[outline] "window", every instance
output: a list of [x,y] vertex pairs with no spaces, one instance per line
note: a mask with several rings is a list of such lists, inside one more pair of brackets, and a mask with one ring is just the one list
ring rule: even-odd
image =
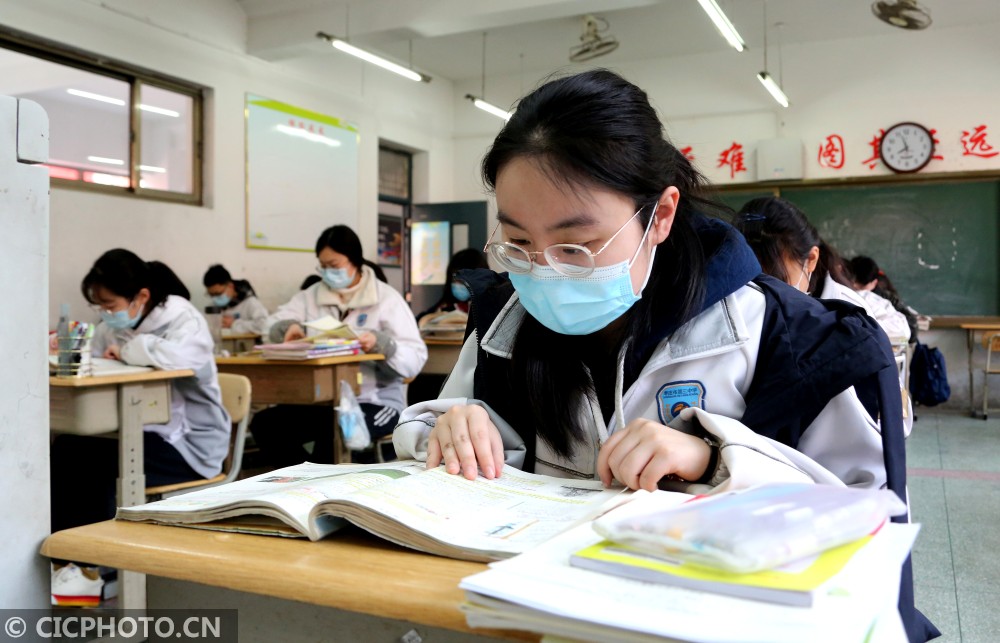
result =
[[201,88],[118,63],[114,63],[13,32],[0,32],[0,94],[33,100],[48,112],[50,127],[48,166],[53,186],[95,190],[103,192],[196,203],[201,203]]

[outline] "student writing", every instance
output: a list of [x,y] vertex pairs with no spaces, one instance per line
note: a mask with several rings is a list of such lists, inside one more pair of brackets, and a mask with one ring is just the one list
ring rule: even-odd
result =
[[238,334],[261,334],[265,322],[269,314],[266,308],[259,300],[249,282],[245,279],[234,280],[228,271],[221,264],[215,264],[208,269],[203,278],[203,283],[215,307],[222,309],[222,327]]
[[[129,250],[115,249],[102,254],[82,281],[83,296],[99,311],[101,319],[93,337],[92,354],[159,369],[193,369],[195,376],[172,380],[169,423],[144,426],[144,469],[147,485],[156,486],[217,476],[229,449],[230,419],[222,403],[213,354],[213,344],[206,320],[188,300],[189,292],[169,267],[159,262],[145,262]],[[101,437],[60,435],[52,443],[52,521],[53,531],[112,518],[115,510],[115,482],[118,476],[118,443]]]

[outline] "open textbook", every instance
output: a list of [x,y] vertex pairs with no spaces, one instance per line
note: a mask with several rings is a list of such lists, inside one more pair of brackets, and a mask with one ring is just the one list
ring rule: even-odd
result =
[[516,555],[583,521],[587,521],[628,498],[624,488],[605,489],[600,481],[563,479],[523,472],[506,466],[499,478],[470,480],[446,473],[443,467],[427,470],[422,462],[404,461],[369,465],[326,465],[303,463],[225,485],[194,492],[143,505],[118,509],[117,518],[240,532],[308,537],[315,542],[350,522],[396,544],[447,557],[483,562]]

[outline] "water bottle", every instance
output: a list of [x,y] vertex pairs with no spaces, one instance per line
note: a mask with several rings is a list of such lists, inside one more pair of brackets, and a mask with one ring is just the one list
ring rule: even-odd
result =
[[60,306],[60,315],[56,330],[57,342],[57,375],[62,376],[69,376],[73,375],[73,364],[72,341],[70,334],[70,322],[69,317],[70,311],[70,307],[68,303],[62,303]]
[[205,314],[214,345],[214,351],[216,355],[220,354],[222,350],[222,318],[223,308],[215,306],[207,306],[205,309]]

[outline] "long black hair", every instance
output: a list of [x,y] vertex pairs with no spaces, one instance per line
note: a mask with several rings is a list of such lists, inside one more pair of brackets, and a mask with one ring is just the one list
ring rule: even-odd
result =
[[145,262],[131,251],[121,248],[109,250],[99,257],[82,281],[81,288],[83,296],[89,303],[96,304],[93,293],[95,288],[100,287],[118,296],[133,300],[142,288],[148,289],[150,298],[142,315],[144,317],[157,306],[165,302],[168,296],[175,295],[190,300],[190,293],[174,272],[164,263],[157,261]]
[[759,197],[746,202],[737,213],[733,224],[744,236],[757,257],[764,272],[786,282],[790,281],[783,262],[784,257],[790,257],[800,264],[805,263],[813,246],[819,248],[819,260],[809,280],[808,291],[818,298],[828,273],[838,283],[853,288],[851,275],[835,248],[824,241],[802,211],[790,201],[777,197]]
[[[513,116],[497,136],[481,165],[486,186],[495,191],[497,176],[509,162],[527,157],[556,184],[611,190],[630,198],[639,210],[642,226],[647,226],[655,204],[667,188],[675,185],[681,196],[669,237],[659,246],[644,295],[628,312],[611,359],[615,359],[626,340],[632,347],[645,346],[652,331],[652,320],[671,320],[675,328],[700,312],[705,293],[702,275],[707,261],[691,221],[701,212],[718,212],[720,207],[709,199],[707,182],[682,153],[667,140],[662,125],[645,92],[612,71],[597,69],[547,82],[520,101]],[[581,338],[555,333],[527,314],[517,334],[511,364],[515,394],[527,400],[539,434],[559,455],[572,456],[574,444],[584,438],[584,429],[578,423],[586,395],[595,392],[594,379],[614,385],[614,373],[595,373],[592,381],[582,357],[586,353]],[[648,358],[652,348],[626,353],[626,373],[637,373]]]

